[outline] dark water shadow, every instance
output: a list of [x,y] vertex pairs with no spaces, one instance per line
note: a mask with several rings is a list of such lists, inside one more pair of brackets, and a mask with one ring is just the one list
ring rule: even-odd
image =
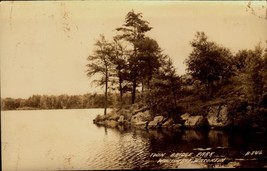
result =
[[[171,159],[171,155],[174,153],[193,153],[191,157],[178,158],[186,161],[179,161],[174,164],[167,161],[166,163],[158,163],[160,157],[156,158],[152,158],[148,156],[144,159],[150,161],[149,167],[145,166],[141,168],[191,168],[249,168],[262,168],[267,166],[267,139],[266,133],[244,132],[240,132],[217,130],[187,130],[174,132],[163,130],[148,130],[122,129],[118,132],[122,134],[132,132],[134,138],[140,138],[144,141],[146,141],[149,146],[146,153],[150,154],[155,153],[165,154],[164,159]],[[211,157],[198,156],[201,152],[214,153]]]

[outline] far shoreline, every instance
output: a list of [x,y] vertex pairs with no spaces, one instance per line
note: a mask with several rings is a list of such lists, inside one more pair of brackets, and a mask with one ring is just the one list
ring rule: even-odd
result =
[[[104,108],[99,107],[101,108],[95,107],[97,108],[68,108],[62,109],[64,108],[60,109],[45,109],[39,108],[27,107],[23,107],[25,108],[20,108],[8,110],[0,110],[3,111],[25,111],[29,110],[33,111],[36,110],[34,111],[41,110],[75,110],[82,109],[80,110],[84,109],[103,109],[104,111]],[[107,110],[111,110],[114,108],[107,108]]]

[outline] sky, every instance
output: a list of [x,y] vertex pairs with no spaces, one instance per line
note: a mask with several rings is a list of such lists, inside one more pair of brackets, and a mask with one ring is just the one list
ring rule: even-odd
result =
[[104,34],[107,39],[111,39],[116,33],[115,28],[122,26],[124,22],[126,14],[132,10],[143,13],[143,19],[148,21],[153,28],[147,35],[156,40],[161,48],[164,50],[163,53],[169,55],[172,59],[179,75],[186,73],[186,66],[184,62],[192,50],[190,43],[193,39],[196,31],[204,31],[210,40],[229,48],[234,53],[242,49],[251,49],[260,42],[263,47],[266,47],[267,33],[267,5],[266,1],[259,1],[255,2],[241,1],[236,2],[226,1],[209,2],[169,1],[60,1],[40,1],[36,2],[32,1],[26,2],[14,1],[16,2],[0,2],[0,46],[1,68],[1,97],[27,98],[34,94],[44,95],[58,95],[62,94],[75,95],[97,92],[103,91],[91,84],[92,79],[86,76],[86,70],[87,58],[92,52],[94,48],[94,43],[98,39],[100,34]]

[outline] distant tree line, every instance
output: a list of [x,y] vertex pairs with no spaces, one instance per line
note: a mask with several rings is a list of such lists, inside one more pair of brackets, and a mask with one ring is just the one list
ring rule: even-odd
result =
[[[65,94],[57,96],[51,95],[52,96],[44,95],[34,95],[26,99],[18,98],[17,99],[13,98],[5,98],[1,99],[1,110],[13,110],[34,109],[74,109],[95,108],[103,108],[104,106],[104,96],[103,94],[99,94],[93,93],[95,94],[74,95],[67,95]],[[111,99],[108,101],[109,105],[109,106],[113,106],[113,102]]]

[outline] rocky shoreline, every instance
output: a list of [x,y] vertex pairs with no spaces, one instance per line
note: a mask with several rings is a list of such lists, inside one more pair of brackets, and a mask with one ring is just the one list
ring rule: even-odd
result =
[[149,129],[157,129],[172,130],[174,131],[184,129],[198,129],[205,128],[216,129],[220,129],[227,128],[230,124],[228,117],[228,110],[227,105],[213,106],[209,107],[207,112],[202,115],[192,115],[188,113],[182,114],[179,122],[175,122],[171,117],[167,117],[162,115],[153,116],[150,112],[148,107],[144,107],[140,108],[136,105],[134,105],[127,109],[114,109],[106,115],[98,115],[93,121],[94,124],[107,127],[114,128],[121,126],[127,127],[131,127],[135,129],[141,129],[145,130]]

